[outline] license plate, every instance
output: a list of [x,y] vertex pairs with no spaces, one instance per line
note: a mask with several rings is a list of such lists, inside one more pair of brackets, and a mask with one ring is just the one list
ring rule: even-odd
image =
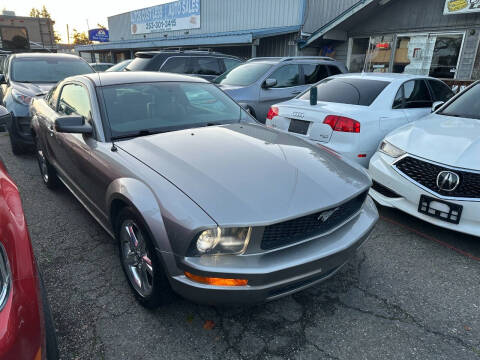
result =
[[463,206],[447,202],[437,199],[423,195],[421,195],[418,210],[421,213],[429,216],[435,218],[451,223],[455,224],[459,224],[463,208]]
[[291,132],[299,134],[306,135],[310,124],[310,122],[301,120],[291,119],[288,131]]

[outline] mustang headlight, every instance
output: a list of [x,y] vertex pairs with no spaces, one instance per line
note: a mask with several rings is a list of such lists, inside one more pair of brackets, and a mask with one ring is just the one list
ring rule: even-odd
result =
[[391,157],[396,158],[397,158],[405,154],[406,152],[399,148],[384,140],[383,140],[381,144],[380,143],[379,151]]
[[14,100],[24,105],[30,105],[31,101],[32,101],[33,97],[25,94],[17,90],[13,89],[12,90],[12,95]]
[[0,312],[5,305],[7,301],[12,282],[11,275],[10,267],[7,255],[5,249],[0,242]]
[[194,251],[195,255],[202,255],[206,254],[210,255],[233,254],[241,254],[245,252],[249,242],[251,234],[251,227],[223,228],[217,227],[217,228],[205,230],[197,238]]

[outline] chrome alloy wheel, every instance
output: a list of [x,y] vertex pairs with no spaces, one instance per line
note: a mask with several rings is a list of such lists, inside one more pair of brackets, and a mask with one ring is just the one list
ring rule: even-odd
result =
[[132,220],[127,219],[122,224],[120,232],[121,252],[122,261],[128,277],[132,285],[139,295],[146,298],[152,294],[154,273],[151,258],[141,231],[137,224]]
[[48,171],[48,167],[47,162],[42,150],[41,149],[37,149],[37,159],[42,177],[45,183],[48,183],[49,179]]

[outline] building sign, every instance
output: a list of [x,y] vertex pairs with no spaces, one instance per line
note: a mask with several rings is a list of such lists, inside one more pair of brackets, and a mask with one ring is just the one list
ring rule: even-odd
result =
[[89,40],[94,41],[104,42],[108,42],[109,40],[109,31],[106,29],[100,28],[98,29],[90,29],[88,32],[89,36]]
[[444,15],[457,14],[463,14],[467,13],[480,12],[480,0],[446,0],[444,11]]
[[173,2],[138,10],[131,12],[131,34],[142,34],[168,31],[181,30],[200,28],[200,0],[180,0]]

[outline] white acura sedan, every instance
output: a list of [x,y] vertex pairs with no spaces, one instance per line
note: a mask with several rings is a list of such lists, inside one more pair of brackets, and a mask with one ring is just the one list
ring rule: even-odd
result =
[[454,95],[451,89],[444,83],[434,78],[402,74],[353,73],[334,76],[320,82],[294,99],[272,106],[267,116],[266,125],[309,139],[326,146],[340,154],[357,162],[366,167],[371,157],[386,134],[399,127],[426,116],[431,112],[432,104],[437,101],[446,101]]
[[477,82],[426,118],[398,129],[387,135],[370,162],[369,171],[374,184],[369,194],[381,205],[396,208],[435,225],[480,237],[480,82]]

